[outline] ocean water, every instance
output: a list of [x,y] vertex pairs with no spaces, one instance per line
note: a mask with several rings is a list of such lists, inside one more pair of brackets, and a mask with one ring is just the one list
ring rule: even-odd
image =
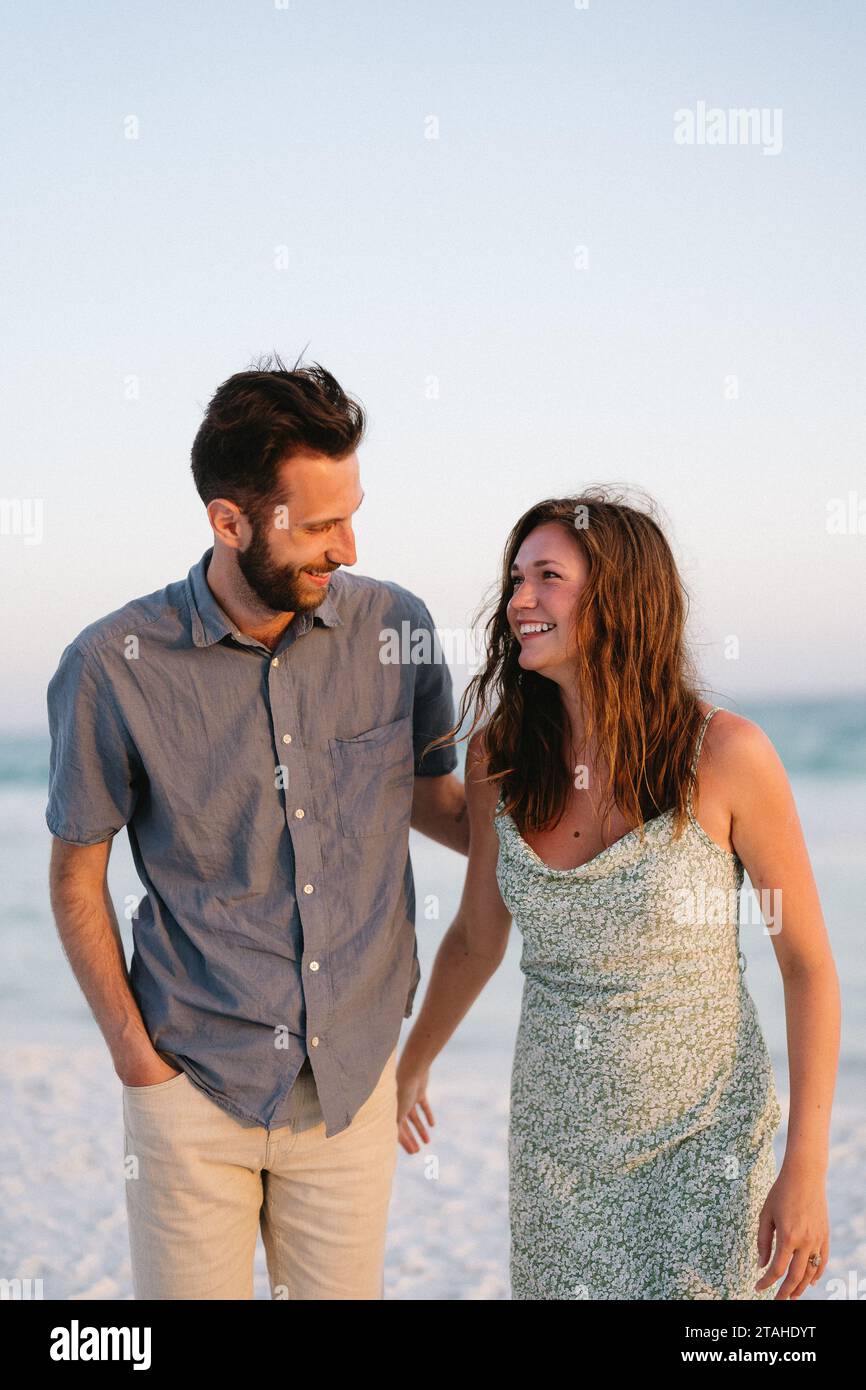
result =
[[[866,901],[866,697],[739,704],[736,711],[758,722],[773,741],[789,773],[843,989],[843,1029],[838,1098],[861,1103],[866,1064],[866,952],[864,948],[863,906]],[[66,1045],[99,1042],[99,1033],[68,966],[52,919],[46,880],[51,838],[44,820],[49,747],[46,733],[0,733],[0,1037],[4,1044],[46,1042]],[[519,932],[513,927],[506,958],[449,1043],[448,1051],[501,1080],[509,1072],[520,1005]],[[410,845],[416,885],[418,942],[422,976],[417,1009],[440,939],[455,915],[462,888],[465,859],[412,832]],[[782,985],[770,937],[761,926],[743,924],[740,938],[748,963],[746,977],[772,1057],[781,1094],[787,1091],[786,1040]],[[132,943],[128,912],[142,894],[124,831],[115,840],[109,865],[109,884],[129,956]],[[462,777],[466,743],[459,744]]]

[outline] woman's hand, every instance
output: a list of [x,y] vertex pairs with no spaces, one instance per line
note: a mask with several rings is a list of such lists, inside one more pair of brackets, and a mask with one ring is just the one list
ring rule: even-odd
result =
[[[756,1292],[764,1289],[786,1274],[775,1296],[776,1300],[796,1299],[822,1275],[828,1261],[830,1248],[828,1207],[825,1194],[823,1170],[813,1165],[790,1165],[785,1162],[765,1202],[760,1216],[758,1243],[759,1262],[762,1267],[769,1262],[774,1230],[776,1241],[772,1262],[755,1286]],[[820,1263],[817,1267],[807,1263],[813,1251],[819,1255]]]
[[436,1124],[426,1096],[426,1089],[430,1069],[416,1067],[411,1062],[405,1063],[406,1054],[404,1050],[396,1071],[398,1106],[397,1116],[398,1128],[398,1141],[407,1153],[417,1153],[421,1149],[412,1130],[412,1125],[425,1143],[429,1143],[429,1136],[419,1113],[419,1105],[431,1127]]

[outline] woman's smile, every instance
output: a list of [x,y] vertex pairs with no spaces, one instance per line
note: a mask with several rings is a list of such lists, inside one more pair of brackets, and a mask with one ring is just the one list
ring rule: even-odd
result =
[[522,641],[539,638],[548,635],[548,631],[555,630],[556,624],[549,623],[545,620],[524,620],[517,623],[518,632]]

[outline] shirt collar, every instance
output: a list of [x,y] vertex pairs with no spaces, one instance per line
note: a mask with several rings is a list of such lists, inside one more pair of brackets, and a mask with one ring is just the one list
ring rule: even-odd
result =
[[[217,601],[207,582],[206,573],[214,549],[212,545],[189,571],[185,585],[191,618],[191,631],[194,644],[199,647],[205,647],[218,641],[227,635],[237,633],[234,625]],[[334,627],[342,624],[335,599],[334,589],[336,574],[331,579],[326,597],[311,616],[309,611],[297,614],[298,632],[306,632],[318,620],[323,626]]]

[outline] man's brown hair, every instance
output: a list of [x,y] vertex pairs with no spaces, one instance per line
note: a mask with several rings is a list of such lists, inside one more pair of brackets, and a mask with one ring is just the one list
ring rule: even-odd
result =
[[218,496],[233,500],[251,519],[262,515],[275,494],[277,467],[293,454],[310,451],[340,459],[352,453],[360,443],[366,424],[363,406],[345,393],[335,378],[319,364],[288,369],[277,354],[260,358],[256,365],[225,380],[215,391],[191,448],[191,467],[197,490],[205,504]]

